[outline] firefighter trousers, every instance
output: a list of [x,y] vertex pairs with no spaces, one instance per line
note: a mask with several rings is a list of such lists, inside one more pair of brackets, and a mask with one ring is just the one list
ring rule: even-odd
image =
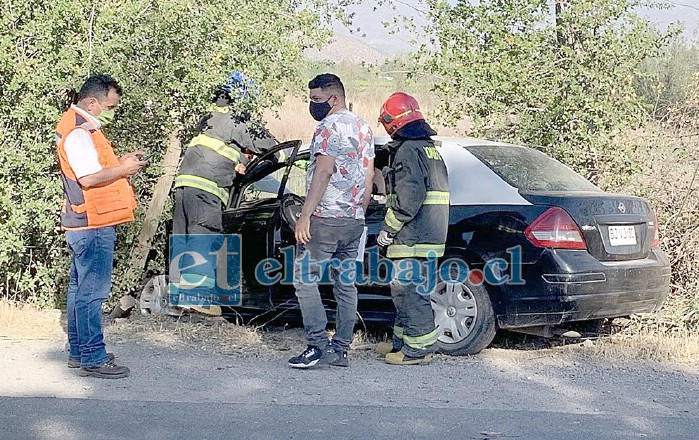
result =
[[402,260],[394,260],[394,265],[397,269],[397,273],[390,285],[392,298],[396,311],[393,340],[394,348],[402,350],[407,356],[416,357],[422,357],[437,350],[437,332],[435,327],[434,316],[429,294],[419,293],[423,290],[418,288],[426,278],[428,267],[423,260],[418,259],[422,268],[419,273],[412,272],[412,276],[406,276],[398,269],[403,265]]

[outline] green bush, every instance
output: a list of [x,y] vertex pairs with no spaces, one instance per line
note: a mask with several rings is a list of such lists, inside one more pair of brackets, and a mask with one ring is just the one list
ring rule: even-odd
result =
[[420,73],[426,73],[437,78],[434,90],[443,100],[440,117],[449,124],[467,116],[474,119],[476,134],[538,146],[570,165],[595,182],[605,166],[630,175],[633,171],[626,168],[625,154],[613,142],[613,136],[623,130],[641,125],[646,114],[645,103],[635,90],[633,80],[642,61],[655,54],[675,30],[663,34],[635,13],[636,8],[646,3],[642,0],[576,0],[556,3],[554,12],[547,0],[483,0],[476,3],[462,0],[455,3],[442,0],[427,0],[430,7],[428,31],[436,37],[435,46],[425,45],[417,55]]
[[635,87],[638,92],[648,104],[650,114],[654,119],[663,121],[669,118],[671,110],[685,102],[690,98],[692,82],[696,73],[699,69],[699,46],[695,43],[690,43],[679,36],[661,51],[657,56],[644,60],[635,79]]
[[[54,127],[69,102],[67,91],[78,88],[90,74],[109,73],[122,84],[125,92],[114,124],[108,128],[107,136],[115,142],[117,153],[142,149],[154,155],[154,164],[162,157],[170,133],[180,129],[183,142],[192,134],[188,132],[206,108],[213,90],[232,70],[244,70],[260,86],[259,107],[263,109],[281,101],[303,64],[302,50],[324,42],[330,34],[323,23],[338,10],[323,0],[310,2],[306,8],[294,0],[267,1],[153,0],[106,0],[102,2],[83,0],[4,0],[0,5],[0,133],[3,149],[0,168],[0,295],[45,306],[56,306],[63,300],[69,258],[58,226],[58,210],[62,191],[55,154]],[[123,278],[128,253],[139,230],[139,220],[119,230],[113,293],[118,296],[135,288],[139,280]],[[152,185],[162,170],[152,165],[133,179],[140,203],[139,218],[149,199]],[[161,246],[164,238],[162,226],[159,237]]]

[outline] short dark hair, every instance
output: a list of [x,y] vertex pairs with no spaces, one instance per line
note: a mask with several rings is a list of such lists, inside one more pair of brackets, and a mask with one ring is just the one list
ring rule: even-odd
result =
[[89,98],[105,98],[112,89],[120,96],[122,95],[122,89],[118,82],[110,76],[106,75],[95,75],[88,78],[80,89],[78,96],[78,100]]
[[331,89],[340,96],[345,97],[345,89],[339,77],[333,74],[329,73],[326,73],[318,75],[309,82],[308,85],[309,90],[319,88],[323,89],[321,90]]

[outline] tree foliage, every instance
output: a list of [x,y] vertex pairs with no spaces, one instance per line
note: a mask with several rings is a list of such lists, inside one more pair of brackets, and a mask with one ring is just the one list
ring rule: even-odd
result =
[[428,34],[435,36],[431,45],[424,45],[417,56],[422,71],[438,77],[434,91],[444,98],[439,117],[448,122],[464,117],[474,118],[477,133],[481,135],[495,134],[501,138],[544,147],[551,153],[595,180],[601,166],[614,162],[621,172],[629,168],[624,156],[610,147],[613,135],[626,128],[639,125],[645,114],[645,104],[633,86],[639,63],[658,51],[673,31],[663,34],[634,12],[646,2],[642,0],[557,0],[551,5],[547,0],[491,0],[450,2],[443,0],[427,0],[429,16]]
[[[214,88],[233,70],[244,70],[261,88],[258,104],[261,109],[279,102],[303,65],[302,50],[321,43],[331,35],[327,30],[327,19],[340,11],[337,4],[321,0],[302,2],[298,0],[232,0],[228,1],[192,0],[4,0],[0,5],[0,134],[3,146],[0,167],[0,294],[17,299],[29,299],[41,305],[53,305],[62,295],[66,281],[68,257],[58,226],[58,209],[62,190],[55,154],[54,127],[69,101],[67,91],[78,88],[89,74],[104,73],[114,76],[122,85],[125,92],[114,124],[108,128],[107,136],[114,141],[118,152],[144,150],[154,155],[154,164],[163,156],[169,134],[180,129],[183,142],[188,140],[188,131],[206,108]],[[139,227],[138,222],[120,229],[114,292],[120,294],[134,287],[133,280],[121,280],[119,276]],[[148,200],[153,182],[162,171],[155,165],[133,179],[141,203],[140,214]]]
[[635,79],[636,89],[649,105],[650,109],[650,114],[655,120],[665,121],[672,118],[672,112],[687,102],[691,102],[694,83],[694,79],[699,71],[699,43],[686,41],[682,36],[674,38],[657,56],[645,60],[641,66],[640,73]]

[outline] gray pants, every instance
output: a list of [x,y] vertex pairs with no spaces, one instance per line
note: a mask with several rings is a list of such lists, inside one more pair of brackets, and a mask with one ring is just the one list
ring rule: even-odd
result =
[[[324,349],[328,347],[327,326],[327,316],[322,303],[317,283],[304,283],[303,280],[322,279],[321,264],[300,264],[307,252],[313,261],[320,262],[335,259],[342,261],[356,259],[358,247],[363,230],[364,221],[347,218],[322,218],[313,216],[311,220],[310,227],[311,241],[305,245],[298,244],[294,273],[294,284],[303,319],[304,329],[309,345]],[[357,300],[357,287],[353,284],[342,284],[338,276],[339,271],[330,267],[333,284],[333,293],[337,303],[336,316],[336,332],[331,343],[342,350],[348,350],[351,343],[356,320]]]
[[205,191],[189,187],[177,187],[174,192],[173,227],[172,234],[217,234],[222,232],[222,212],[223,208],[221,199]]
[[[391,293],[396,311],[393,340],[394,349],[401,349],[406,355],[414,357],[422,357],[437,350],[437,335],[435,327],[434,314],[429,296],[419,294],[417,290],[417,284],[419,280],[401,279],[396,278],[390,283]],[[423,263],[421,271],[424,277],[427,268]],[[393,260],[396,265],[400,264],[400,260]]]
[[[173,228],[172,234],[179,235],[222,234],[222,214],[223,206],[220,198],[200,189],[189,187],[179,187],[174,190]],[[202,287],[188,292],[190,296],[200,295],[205,296],[212,292],[216,277],[215,267],[212,261],[199,265],[191,271],[196,277],[205,277]],[[211,251],[218,249],[223,241],[221,237],[211,239]],[[196,300],[186,305],[196,305],[205,306],[209,303],[202,298],[201,302]],[[189,238],[185,237],[178,240],[179,247],[185,247]],[[177,284],[182,281],[171,275],[170,282]]]

